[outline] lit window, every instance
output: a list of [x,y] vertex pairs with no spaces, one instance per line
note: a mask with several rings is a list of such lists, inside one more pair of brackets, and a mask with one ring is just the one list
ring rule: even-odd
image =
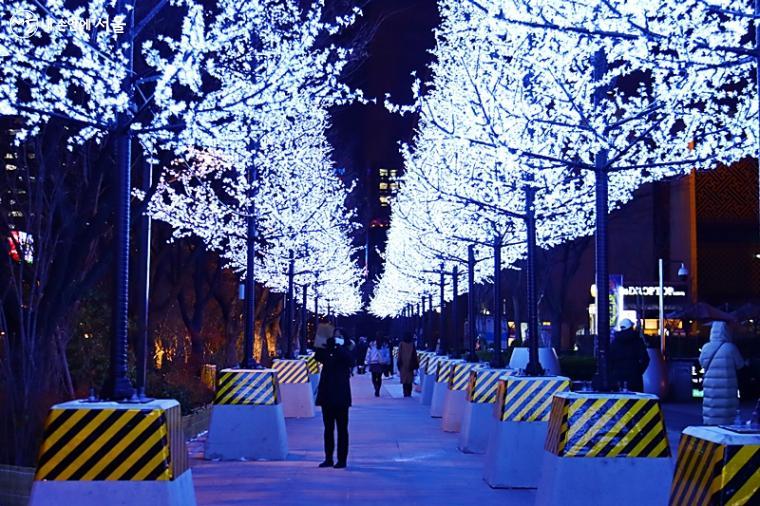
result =
[[9,171],[13,171],[17,170],[17,166],[12,164],[6,164],[6,170]]
[[388,183],[382,182],[378,184],[378,186],[380,190],[387,190],[388,188]]
[[393,190],[398,190],[399,186],[398,183],[391,183],[390,185],[390,189]]
[[397,171],[396,169],[392,169],[391,171],[390,169],[390,176],[394,178],[397,176]]
[[386,196],[381,196],[379,199],[381,206],[389,206],[390,202],[390,197]]
[[5,153],[4,158],[7,159],[11,160],[15,158],[15,157],[13,153]]
[[382,177],[387,177],[388,175],[388,170],[386,169],[379,169],[379,176]]

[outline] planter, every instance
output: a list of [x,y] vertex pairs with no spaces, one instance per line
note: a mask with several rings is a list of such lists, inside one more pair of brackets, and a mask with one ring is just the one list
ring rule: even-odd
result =
[[[554,348],[542,347],[538,349],[539,353],[539,361],[544,370],[546,375],[560,375],[560,366],[558,358]],[[514,370],[525,369],[528,363],[529,357],[529,349],[524,347],[518,347],[513,350],[509,364],[509,368]]]
[[655,348],[647,348],[647,352],[650,360],[649,364],[643,375],[644,392],[656,395],[662,399],[667,396],[669,383],[668,378],[668,370],[664,359],[659,349]]
[[0,504],[4,506],[25,506],[28,504],[34,479],[35,468],[21,467],[16,466],[0,465]]

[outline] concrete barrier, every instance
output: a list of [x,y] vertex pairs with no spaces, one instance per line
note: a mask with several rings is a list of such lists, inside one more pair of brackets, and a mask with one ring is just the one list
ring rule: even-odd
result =
[[285,418],[313,418],[315,413],[314,395],[310,378],[308,365],[306,359],[285,360],[277,359],[273,361],[273,367],[277,372],[277,379],[281,395],[281,402]]
[[478,363],[458,362],[452,365],[449,376],[448,385],[445,395],[442,422],[442,428],[444,432],[459,432],[461,429],[463,416],[465,408],[468,384],[470,371],[484,367],[484,365]]
[[299,355],[299,358],[306,360],[309,373],[309,380],[311,385],[313,397],[315,400],[321,373],[322,364],[315,360],[314,351],[310,351],[308,355]]
[[553,396],[570,389],[570,378],[558,376],[529,377],[521,376],[507,376],[499,380],[498,387],[484,463],[484,479],[493,488],[537,488],[541,473],[543,448],[548,429]]
[[275,369],[225,369],[220,372],[218,385],[211,416],[205,450],[205,459],[240,460],[285,460],[288,450],[284,414],[280,399],[279,387]]
[[448,383],[451,366],[455,363],[464,361],[442,357],[436,364],[436,372],[432,398],[430,408],[430,413],[431,417],[438,418],[442,418],[445,403],[446,393],[448,390]]
[[54,405],[49,413],[29,504],[33,506],[58,506],[65,504],[90,506],[148,504],[162,506],[194,506],[196,502],[181,423],[181,413],[179,403],[171,398],[136,404],[74,401]]
[[425,406],[430,406],[432,402],[438,365],[437,365],[440,360],[447,357],[437,355],[431,351],[428,356],[426,365],[423,371],[422,395],[420,397],[421,404]]
[[419,362],[419,366],[417,372],[417,377],[414,386],[414,390],[419,393],[422,393],[425,374],[425,371],[430,354],[430,352],[426,351],[418,351],[417,353]]
[[[557,375],[561,374],[559,360],[554,348],[542,347],[539,350],[539,362],[547,375]],[[508,367],[515,370],[525,370],[529,360],[529,348],[523,347],[513,348],[513,350]]]
[[[760,430],[749,432],[737,432],[730,427],[706,427],[697,426],[686,428],[683,432],[680,441],[676,466],[670,491],[670,506],[709,505],[713,506],[734,505],[753,505],[760,504]],[[740,427],[734,429],[748,431],[747,427]]]
[[654,395],[630,393],[568,393],[557,394],[553,400],[549,432],[546,439],[541,478],[536,497],[536,505],[580,506],[592,504],[602,506],[631,506],[667,504],[672,466],[666,430],[658,398]]
[[647,352],[650,360],[649,364],[643,375],[644,393],[654,394],[662,398],[667,397],[669,387],[668,382],[668,369],[663,356],[658,348],[647,348]]
[[465,453],[483,454],[486,450],[491,427],[491,423],[498,386],[498,380],[503,377],[512,374],[513,370],[501,369],[479,368],[470,371],[459,441],[458,448]]

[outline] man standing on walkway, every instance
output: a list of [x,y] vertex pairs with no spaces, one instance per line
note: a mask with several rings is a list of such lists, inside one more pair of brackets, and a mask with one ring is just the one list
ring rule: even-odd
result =
[[[327,467],[346,468],[349,441],[348,428],[348,413],[351,402],[350,378],[353,365],[353,344],[350,340],[345,342],[340,329],[336,329],[333,337],[328,339],[324,347],[315,349],[315,359],[323,365],[317,392],[316,405],[321,406],[324,426],[324,439],[325,461],[318,465],[322,468]],[[337,462],[333,463],[333,454],[335,447],[335,434],[336,425],[338,435]]]
[[413,336],[411,332],[406,332],[402,341],[399,345],[398,362],[398,368],[401,382],[403,386],[403,393],[404,397],[411,397],[413,388],[414,374],[419,365],[416,349],[413,340]]

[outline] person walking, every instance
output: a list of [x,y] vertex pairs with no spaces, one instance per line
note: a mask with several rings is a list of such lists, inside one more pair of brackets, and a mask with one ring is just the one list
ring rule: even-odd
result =
[[382,358],[383,370],[384,374],[386,378],[390,378],[393,373],[393,365],[392,361],[391,350],[387,341],[382,339],[380,350]]
[[620,324],[620,330],[616,331],[613,339],[610,344],[609,355],[611,380],[617,382],[620,388],[636,392],[643,392],[643,375],[649,364],[649,358],[645,343],[636,330],[633,323],[630,319],[623,319]]
[[360,336],[357,344],[355,349],[356,365],[358,374],[366,374],[366,356],[368,348],[367,338],[364,336]]
[[371,342],[367,350],[365,358],[365,362],[370,371],[372,379],[372,383],[374,387],[375,397],[379,397],[382,384],[382,377],[385,367],[384,357],[382,351],[382,342],[381,338],[377,338]]
[[[349,443],[348,422],[349,409],[351,405],[351,399],[350,378],[353,365],[353,344],[350,340],[345,342],[340,329],[336,329],[333,337],[327,339],[324,347],[315,349],[315,359],[323,365],[317,391],[316,405],[321,406],[324,429],[324,440],[325,460],[318,467],[323,468],[328,467],[345,468],[347,464],[348,448]],[[337,453],[337,462],[333,462],[333,454],[335,447],[335,434],[336,427],[338,436]]]
[[712,324],[709,342],[703,346],[699,359],[700,364],[704,371],[703,386],[704,390],[703,407],[703,421],[705,425],[728,425],[734,422],[739,406],[738,393],[737,369],[744,367],[745,362],[736,345],[731,342],[726,323],[717,321]]
[[403,393],[404,397],[411,397],[415,370],[419,368],[419,363],[413,336],[411,332],[406,332],[402,341],[399,345],[398,359],[397,364],[400,378],[403,388]]

